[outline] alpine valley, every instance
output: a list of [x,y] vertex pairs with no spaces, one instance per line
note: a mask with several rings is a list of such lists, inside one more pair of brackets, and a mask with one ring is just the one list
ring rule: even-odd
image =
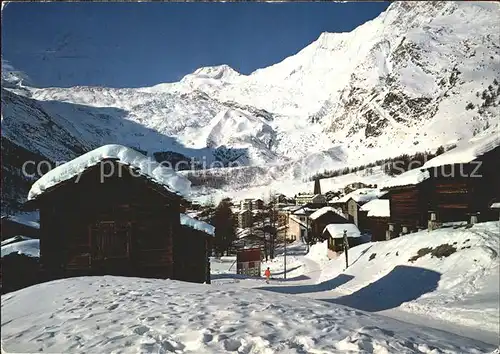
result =
[[[277,190],[288,180],[302,181],[319,171],[358,165],[401,154],[427,151],[480,134],[499,134],[500,77],[499,2],[432,2],[393,2],[385,12],[348,33],[321,33],[318,39],[294,55],[270,67],[259,69],[249,75],[242,75],[226,65],[200,68],[176,82],[141,88],[111,88],[101,87],[41,88],[27,84],[22,75],[2,59],[2,167],[3,188],[2,210],[15,210],[26,196],[32,182],[21,175],[22,160],[66,161],[105,144],[115,143],[135,148],[159,161],[190,162],[200,172],[185,172],[193,181],[193,188],[199,197],[215,190],[228,195],[240,189],[260,186]],[[202,167],[218,165],[208,175],[218,181],[209,187],[200,182],[208,173]]]

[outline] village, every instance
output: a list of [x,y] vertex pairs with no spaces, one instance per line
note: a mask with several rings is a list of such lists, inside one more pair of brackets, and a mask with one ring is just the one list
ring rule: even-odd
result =
[[[452,149],[428,161],[420,168],[415,168],[392,178],[382,187],[354,181],[337,190],[323,192],[320,178],[311,183],[311,190],[288,197],[282,194],[236,201],[226,198],[215,204],[202,205],[188,200],[189,181],[175,172],[159,166],[137,151],[118,145],[103,146],[49,172],[32,185],[24,210],[39,211],[39,222],[24,222],[15,217],[2,216],[2,246],[27,243],[39,239],[39,263],[24,277],[17,276],[20,270],[9,266],[10,259],[22,257],[16,253],[3,258],[2,291],[10,291],[38,282],[73,276],[105,274],[175,279],[192,282],[211,283],[210,258],[224,256],[237,256],[236,273],[258,277],[262,275],[261,263],[275,257],[277,249],[298,241],[310,246],[327,240],[324,253],[332,260],[348,249],[367,242],[383,242],[424,230],[433,230],[443,227],[469,227],[477,223],[499,219],[500,186],[497,172],[500,168],[500,139],[495,136]],[[101,177],[104,170],[107,178]]]

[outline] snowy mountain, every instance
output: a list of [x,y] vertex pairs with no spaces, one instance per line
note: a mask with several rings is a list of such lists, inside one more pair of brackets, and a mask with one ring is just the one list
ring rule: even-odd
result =
[[237,189],[243,180],[248,185],[266,185],[270,180],[295,178],[302,179],[318,171],[369,162],[374,159],[431,149],[443,144],[470,137],[485,130],[495,134],[499,129],[497,117],[499,99],[500,47],[498,38],[500,3],[439,2],[395,2],[381,15],[348,33],[322,33],[317,40],[296,54],[272,66],[244,75],[225,65],[201,68],[176,82],[135,89],[119,89],[99,87],[39,88],[26,86],[18,75],[2,74],[2,137],[28,150],[54,160],[66,160],[103,144],[116,143],[133,147],[154,156],[175,154],[177,160],[195,160],[196,165],[248,166],[213,173],[230,176],[244,171],[242,176],[225,181]]

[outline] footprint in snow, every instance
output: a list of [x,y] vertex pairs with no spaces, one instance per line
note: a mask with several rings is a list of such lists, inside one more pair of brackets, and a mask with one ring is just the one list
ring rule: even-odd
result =
[[110,306],[107,308],[107,309],[111,311],[112,310],[117,309],[115,308],[119,307],[119,304],[114,304]]
[[140,325],[133,330],[135,334],[142,335],[148,332],[149,332],[150,328],[146,326],[142,325]]

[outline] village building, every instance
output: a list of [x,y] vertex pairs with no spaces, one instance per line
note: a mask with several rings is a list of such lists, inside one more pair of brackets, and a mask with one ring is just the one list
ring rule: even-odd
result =
[[313,204],[326,205],[327,201],[324,195],[318,194],[299,193],[299,194],[295,196],[295,202],[297,206],[299,206],[309,204]]
[[422,170],[428,177],[427,183],[429,192],[429,213],[434,213],[439,222],[450,222],[467,220],[472,223],[480,221],[487,221],[496,220],[497,216],[490,210],[490,205],[500,197],[500,135],[469,142],[445,153],[429,161],[423,166]]
[[360,188],[340,198],[333,200],[329,203],[332,207],[341,208],[342,212],[347,215],[349,221],[355,224],[358,228],[363,229],[367,229],[366,221],[363,217],[363,215],[359,213],[361,206],[374,199],[376,199],[385,194],[378,189],[374,188]]
[[240,210],[252,210],[253,208],[253,199],[251,198],[246,198],[240,202]]
[[263,210],[264,208],[264,201],[261,199],[254,199],[256,200],[252,200],[252,209],[255,210]]
[[349,248],[354,247],[362,243],[361,233],[359,229],[354,224],[350,223],[344,224],[331,224],[327,225],[323,231],[323,238],[328,241],[328,258],[336,258],[339,254],[343,252],[343,241],[344,231],[346,232],[348,241]]
[[423,175],[419,169],[414,169],[402,174],[385,186],[384,190],[387,191],[386,197],[388,198],[390,209],[390,222],[388,228],[390,232],[389,238],[391,239],[405,233],[426,229],[428,224],[429,198],[429,193],[428,186]]
[[240,228],[247,228],[252,226],[253,222],[253,215],[252,211],[248,209],[244,209],[244,210],[239,211],[237,215],[238,220],[237,220],[239,229]]
[[471,222],[494,220],[496,216],[489,207],[495,198],[500,198],[500,180],[497,175],[500,168],[500,136],[491,136],[480,139],[474,139],[465,142],[451,150],[430,160],[421,167],[405,172],[384,185],[383,190],[387,191],[386,197],[390,202],[390,216],[389,231],[392,237],[420,230],[437,228],[444,222],[466,221]]
[[185,281],[201,283],[210,283],[210,262],[209,258],[212,245],[212,240],[215,235],[215,228],[211,225],[202,221],[197,220],[185,214],[180,214],[181,232],[174,234],[173,242],[173,253],[174,257],[173,261],[174,267],[173,271],[175,279],[180,279]]
[[[192,264],[206,264],[207,243],[204,235],[195,243],[184,244],[177,237],[190,232],[181,227],[180,206],[189,192],[190,182],[171,169],[165,168],[132,149],[117,145],[106,145],[83,155],[50,171],[34,183],[29,193],[26,206],[40,211],[40,263],[46,279],[83,275],[114,275],[165,278],[184,280],[196,279],[200,282],[204,276],[187,275],[184,257],[189,256]],[[182,248],[189,247],[189,251]]]
[[369,231],[371,235],[371,241],[383,241],[387,239],[388,225],[390,221],[390,207],[388,199],[374,199],[367,203],[362,206],[359,211],[367,221],[367,226]]
[[19,217],[13,216],[1,216],[1,241],[11,238],[15,236],[25,236],[33,238],[39,238],[40,232],[39,227],[39,223],[33,221],[29,221]]
[[349,184],[344,187],[344,194],[348,194],[356,190],[363,188],[367,188],[370,186],[361,182],[354,182]]
[[329,206],[327,206],[317,210],[309,215],[311,232],[311,237],[318,240],[322,238],[323,231],[327,225],[332,224],[342,224],[349,223],[345,215],[343,215],[342,211]]
[[306,240],[309,227],[309,226],[306,221],[302,220],[298,217],[295,215],[289,215],[288,221],[287,234],[287,239],[291,239],[295,240],[297,239]]

